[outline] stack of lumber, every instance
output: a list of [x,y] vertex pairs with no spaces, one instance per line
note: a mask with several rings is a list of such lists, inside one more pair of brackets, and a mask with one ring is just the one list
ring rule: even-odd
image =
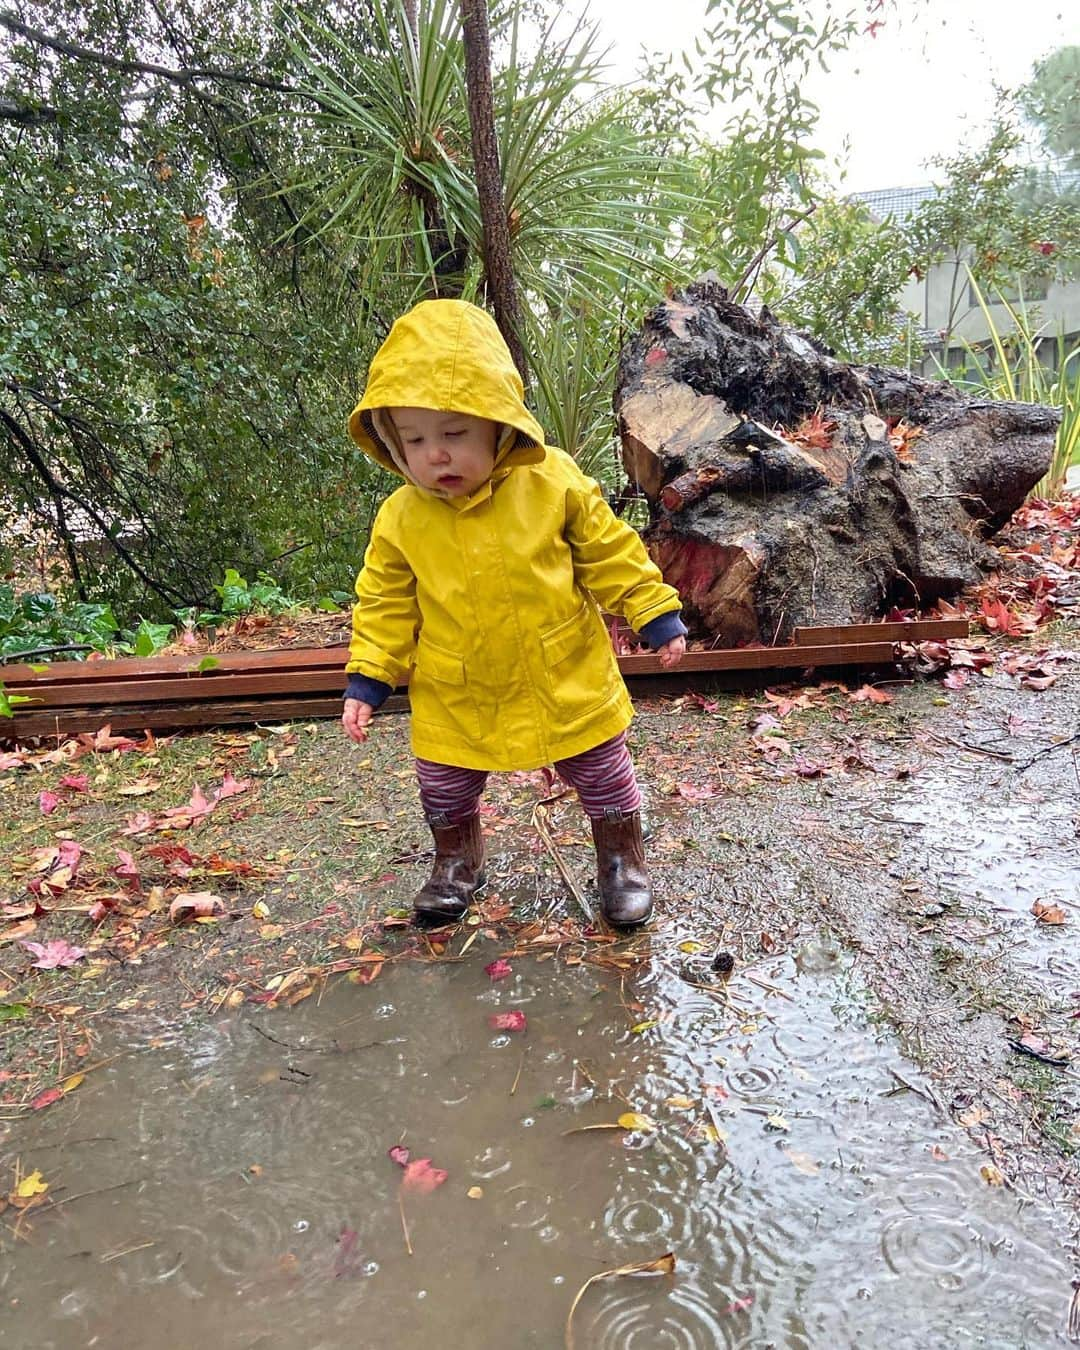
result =
[[[0,666],[0,679],[8,693],[27,696],[34,701],[18,705],[14,718],[0,728],[0,737],[18,740],[96,730],[107,723],[114,730],[173,729],[336,717],[340,714],[346,652],[342,646],[233,653],[213,657],[216,664],[207,669],[206,657],[184,656]],[[620,655],[618,663],[633,692],[642,692],[644,680],[654,693],[659,678],[674,689],[673,677],[681,681],[722,673],[854,666],[889,667],[898,659],[897,644],[968,636],[965,620],[927,620],[797,629],[791,646],[689,651],[676,671],[665,672],[655,654]],[[405,706],[398,695],[388,708]]]

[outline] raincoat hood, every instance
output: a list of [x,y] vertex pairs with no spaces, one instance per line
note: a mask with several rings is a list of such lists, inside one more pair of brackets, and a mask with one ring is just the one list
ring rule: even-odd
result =
[[390,419],[384,410],[393,407],[418,407],[443,412],[460,412],[500,423],[496,475],[517,465],[541,462],[545,455],[543,430],[524,404],[522,381],[494,319],[485,311],[465,301],[442,299],[422,302],[396,321],[370,365],[365,393],[349,419],[349,433],[364,452],[383,467],[410,481]]

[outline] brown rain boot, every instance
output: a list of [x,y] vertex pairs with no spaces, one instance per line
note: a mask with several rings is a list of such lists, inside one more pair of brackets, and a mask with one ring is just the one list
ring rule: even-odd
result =
[[461,919],[467,911],[471,899],[483,882],[484,845],[478,813],[457,824],[447,823],[444,816],[427,816],[435,844],[435,856],[432,874],[414,900],[415,916],[418,922],[451,922]]
[[591,820],[597,856],[601,912],[608,922],[617,926],[632,926],[646,923],[652,911],[652,892],[645,861],[640,812],[623,813],[611,807],[604,817]]

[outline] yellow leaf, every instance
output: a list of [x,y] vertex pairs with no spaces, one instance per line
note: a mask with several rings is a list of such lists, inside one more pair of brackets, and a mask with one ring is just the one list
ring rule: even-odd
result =
[[269,907],[261,900],[255,903],[252,909],[252,914],[254,918],[261,920],[269,919],[270,913]]
[[985,1164],[980,1169],[980,1174],[988,1185],[996,1187],[1005,1185],[1005,1178],[998,1168],[992,1164]]
[[693,940],[689,940],[679,944],[679,950],[689,954],[696,953],[705,950],[705,944]]
[[82,1083],[85,1077],[85,1073],[76,1073],[63,1081],[60,1085],[65,1094],[76,1090]]
[[694,1100],[686,1096],[677,1095],[666,1098],[664,1104],[677,1109],[691,1109],[694,1105]]
[[639,1112],[627,1112],[618,1117],[618,1125],[624,1129],[648,1133],[656,1130],[656,1123],[649,1117]]
[[658,1025],[658,1019],[649,1019],[633,1026],[630,1030],[631,1034],[640,1034],[649,1029]]
[[230,993],[225,1001],[226,1005],[230,1008],[235,1008],[241,1006],[245,1000],[245,995],[243,990],[239,989],[234,989]]
[[40,1194],[44,1194],[48,1189],[48,1184],[43,1180],[41,1170],[36,1170],[19,1181],[14,1193],[19,1199],[27,1199]]
[[788,1132],[790,1127],[785,1118],[780,1113],[775,1113],[767,1116],[766,1127],[775,1131]]
[[483,1189],[479,1186],[473,1186],[468,1189],[467,1194],[468,1198],[473,1199],[478,1199],[483,1197]]
[[726,1143],[729,1137],[728,1132],[712,1124],[699,1124],[695,1129],[696,1136],[709,1143]]
[[277,924],[263,924],[259,930],[260,937],[268,940],[277,938],[283,935],[285,929],[283,925]]
[[147,780],[141,780],[117,789],[117,795],[129,797],[136,797],[145,795],[155,792],[160,786],[160,782]]

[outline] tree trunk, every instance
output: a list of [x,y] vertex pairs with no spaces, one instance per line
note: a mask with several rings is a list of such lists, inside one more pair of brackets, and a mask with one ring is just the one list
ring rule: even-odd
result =
[[502,184],[499,155],[494,120],[489,33],[486,0],[461,0],[469,113],[474,166],[483,230],[486,285],[495,317],[523,381],[527,381],[527,366],[520,338],[520,310],[511,260],[509,231]]
[[870,621],[895,606],[924,605],[978,581],[996,557],[982,540],[1001,527],[1049,467],[1060,413],[1051,407],[965,399],[953,386],[889,368],[845,365],[813,339],[784,328],[765,310],[755,317],[713,283],[699,283],[657,307],[621,353],[615,400],[625,468],[650,502],[651,521],[644,535],[653,556],[682,595],[688,621],[697,634],[733,644],[784,640],[796,626]]

